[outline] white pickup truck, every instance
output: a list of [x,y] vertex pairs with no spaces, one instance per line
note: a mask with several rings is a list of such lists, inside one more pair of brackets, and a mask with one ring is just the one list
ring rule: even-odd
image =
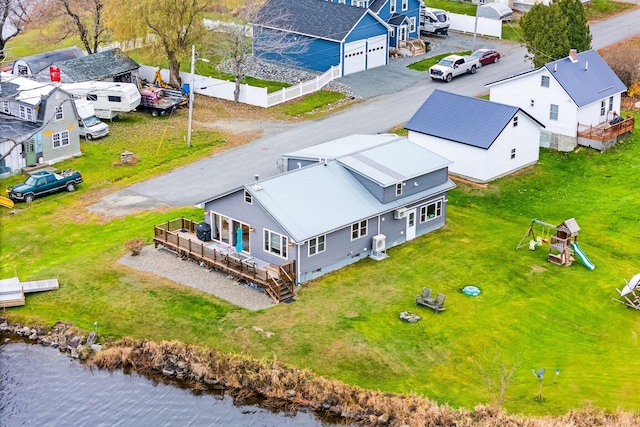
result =
[[474,58],[467,56],[449,55],[441,60],[429,69],[429,75],[434,80],[441,80],[449,82],[455,77],[461,74],[466,73],[474,74],[481,65],[478,58]]

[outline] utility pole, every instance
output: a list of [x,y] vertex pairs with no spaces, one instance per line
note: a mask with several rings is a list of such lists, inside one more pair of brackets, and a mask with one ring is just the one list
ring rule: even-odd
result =
[[195,45],[192,45],[191,66],[191,79],[189,87],[189,106],[188,123],[188,127],[187,146],[191,148],[192,134],[192,123],[193,111],[194,89],[194,79],[195,57]]
[[472,52],[475,51],[476,36],[477,32],[478,18],[478,9],[480,4],[480,0],[477,0],[477,5],[475,19],[474,25],[474,29],[472,45]]

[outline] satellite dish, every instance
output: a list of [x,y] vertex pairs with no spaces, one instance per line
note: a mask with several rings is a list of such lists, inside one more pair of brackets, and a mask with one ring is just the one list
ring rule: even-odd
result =
[[545,372],[545,369],[543,368],[539,370],[536,374],[536,376],[540,379],[542,379]]

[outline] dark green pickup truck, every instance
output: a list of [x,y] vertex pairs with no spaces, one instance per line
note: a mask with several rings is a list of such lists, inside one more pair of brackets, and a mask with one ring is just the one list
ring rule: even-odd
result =
[[14,201],[24,201],[28,203],[32,202],[35,198],[59,191],[65,189],[70,192],[75,190],[77,185],[83,181],[81,174],[73,170],[69,169],[58,173],[54,173],[46,171],[37,172],[33,174],[23,183],[7,189],[7,196]]

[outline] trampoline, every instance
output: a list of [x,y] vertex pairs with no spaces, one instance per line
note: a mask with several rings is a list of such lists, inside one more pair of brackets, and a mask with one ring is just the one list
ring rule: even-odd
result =
[[463,288],[463,293],[469,296],[476,296],[480,294],[481,293],[480,289],[475,286],[467,286]]

